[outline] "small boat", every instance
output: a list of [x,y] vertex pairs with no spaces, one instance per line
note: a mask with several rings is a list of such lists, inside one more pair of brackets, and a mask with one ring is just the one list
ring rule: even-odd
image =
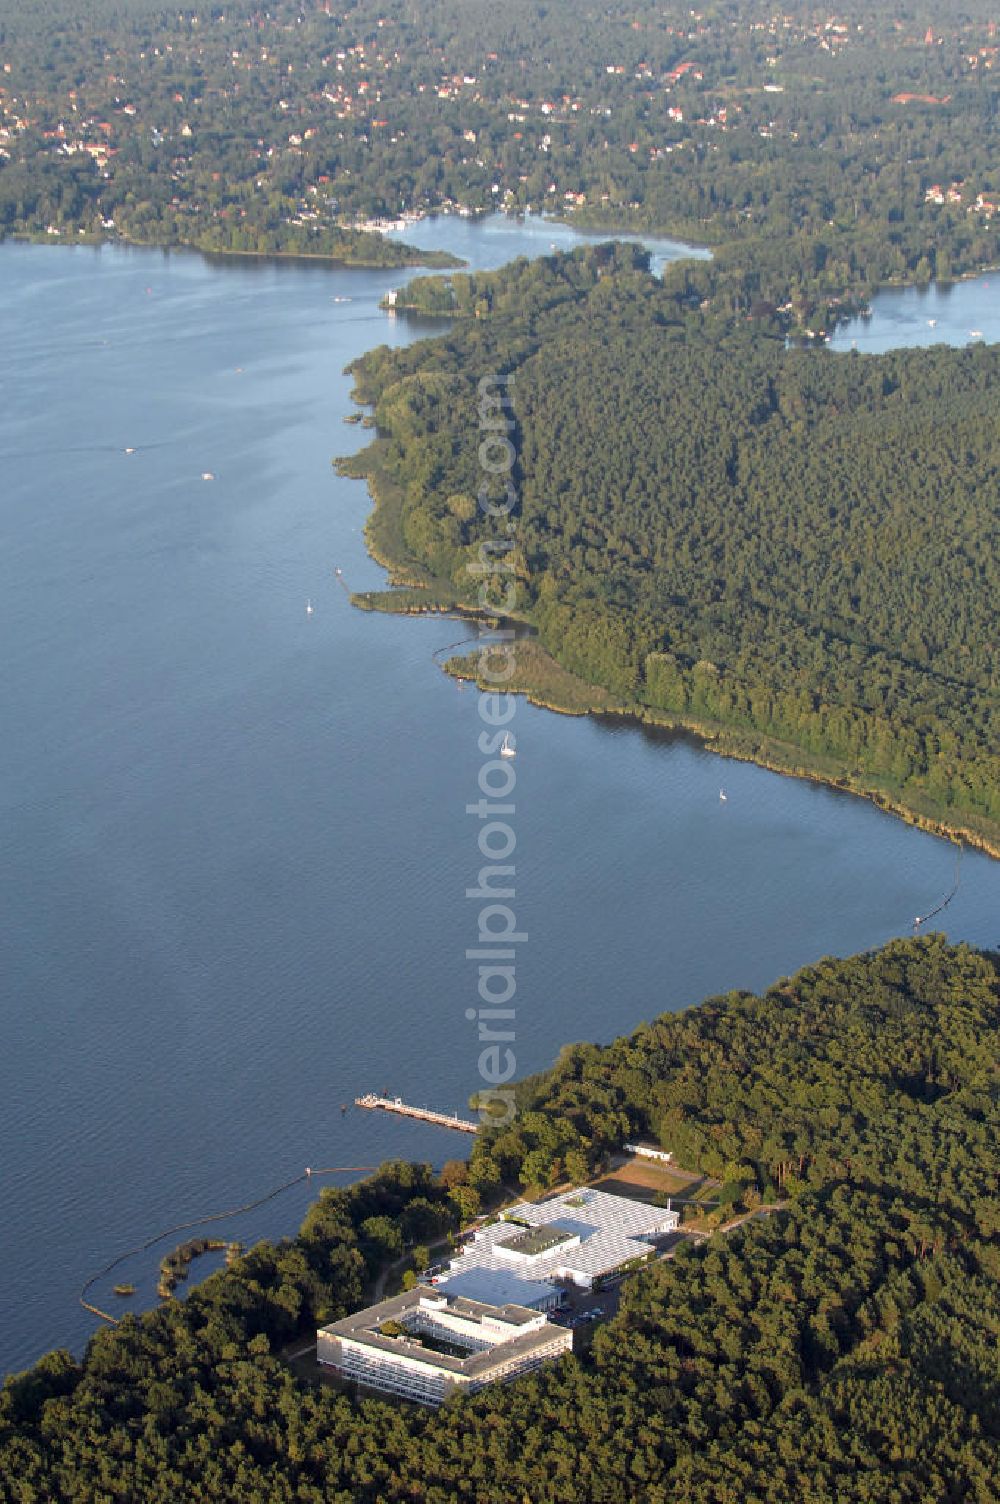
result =
[[215,479],[214,473],[207,471],[202,473],[201,478],[202,480],[207,482]]
[[125,455],[132,455],[135,451],[134,447],[126,447],[124,451]]
[[719,798],[720,802],[728,802],[728,797],[724,789],[720,789],[719,794]]
[[932,328],[936,327],[937,320],[932,318],[927,320],[928,326]]
[[342,570],[340,567],[336,567],[334,572],[337,577],[342,577]]
[[311,599],[307,599],[306,606],[306,614],[309,615],[313,614],[314,609],[312,604]]
[[506,732],[503,741],[499,750],[501,757],[508,758],[514,758],[516,755],[515,747],[512,745],[509,732]]
[[982,331],[975,329],[969,331],[969,337],[973,339],[980,339],[984,337]]
[[923,917],[918,915],[914,919],[913,923],[915,928],[920,926],[923,922]]

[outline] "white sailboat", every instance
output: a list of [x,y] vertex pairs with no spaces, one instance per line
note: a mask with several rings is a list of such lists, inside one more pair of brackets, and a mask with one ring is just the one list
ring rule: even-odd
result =
[[313,607],[311,599],[307,599],[306,608],[306,614],[309,615],[313,614]]
[[499,750],[501,757],[508,758],[513,758],[517,755],[515,748],[511,742],[509,732],[506,732],[503,741]]
[[724,789],[720,789],[719,796],[720,802],[727,802],[728,797]]

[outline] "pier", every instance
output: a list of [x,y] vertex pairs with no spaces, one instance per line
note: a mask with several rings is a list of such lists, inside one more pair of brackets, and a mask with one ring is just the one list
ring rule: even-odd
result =
[[355,1099],[355,1105],[361,1108],[373,1110],[377,1109],[432,1123],[438,1126],[473,1134],[478,1132],[478,1125],[470,1120],[459,1117],[457,1113],[449,1114],[422,1107],[417,1107],[404,1103],[400,1097],[391,1098],[380,1096],[374,1093],[367,1093]]

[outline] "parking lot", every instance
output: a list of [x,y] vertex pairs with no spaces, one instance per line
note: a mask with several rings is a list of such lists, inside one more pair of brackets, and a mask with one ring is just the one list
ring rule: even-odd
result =
[[607,1319],[617,1312],[620,1298],[620,1281],[612,1287],[599,1291],[564,1288],[563,1297],[565,1308],[553,1313],[552,1319],[559,1324],[574,1328],[585,1327],[599,1320]]
[[[576,1289],[571,1286],[561,1286],[564,1308],[552,1314],[552,1320],[575,1329],[586,1328],[599,1321],[608,1319],[617,1313],[620,1302],[622,1284],[630,1275],[624,1274],[616,1276],[604,1289],[598,1291]],[[690,1235],[677,1231],[655,1240],[659,1256],[669,1258],[679,1246],[688,1241]]]

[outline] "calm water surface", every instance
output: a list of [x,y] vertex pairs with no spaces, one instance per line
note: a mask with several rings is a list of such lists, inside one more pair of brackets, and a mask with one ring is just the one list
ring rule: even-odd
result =
[[857,349],[866,353],[879,353],[891,348],[945,344],[960,346],[984,340],[991,343],[1000,340],[1000,272],[993,272],[952,284],[932,284],[922,288],[885,289],[872,298],[871,318],[857,318],[839,328],[830,342],[831,349],[839,350]]
[[[478,797],[477,699],[438,672],[431,653],[462,635],[453,621],[382,618],[352,611],[334,568],[356,589],[382,580],[364,548],[365,486],[335,477],[329,459],[366,438],[341,422],[350,409],[344,363],[375,343],[413,338],[413,327],[380,315],[376,304],[400,274],[245,261],[214,265],[188,254],[0,246],[0,630],[0,804],[4,839],[0,1087],[0,1369],[19,1368],[55,1344],[79,1349],[94,1324],[75,1302],[80,1282],[113,1254],[176,1220],[248,1200],[307,1165],[372,1165],[392,1154],[440,1161],[466,1146],[448,1133],[339,1107],[370,1087],[457,1109],[477,1083],[477,1047],[464,1011],[474,1003],[475,907],[462,897],[481,864],[466,803]],[[519,967],[518,1069],[544,1067],[567,1039],[608,1039],[643,1019],[728,987],[759,987],[826,953],[851,953],[902,933],[952,885],[954,850],[848,797],[716,758],[684,740],[517,708],[517,913],[528,936]],[[409,233],[488,266],[572,240],[561,226],[443,220]],[[995,944],[1000,867],[968,853],[959,894],[945,915],[952,936]],[[245,1240],[294,1231],[308,1201],[301,1187],[230,1229]],[[151,1305],[154,1260],[123,1270]]]

